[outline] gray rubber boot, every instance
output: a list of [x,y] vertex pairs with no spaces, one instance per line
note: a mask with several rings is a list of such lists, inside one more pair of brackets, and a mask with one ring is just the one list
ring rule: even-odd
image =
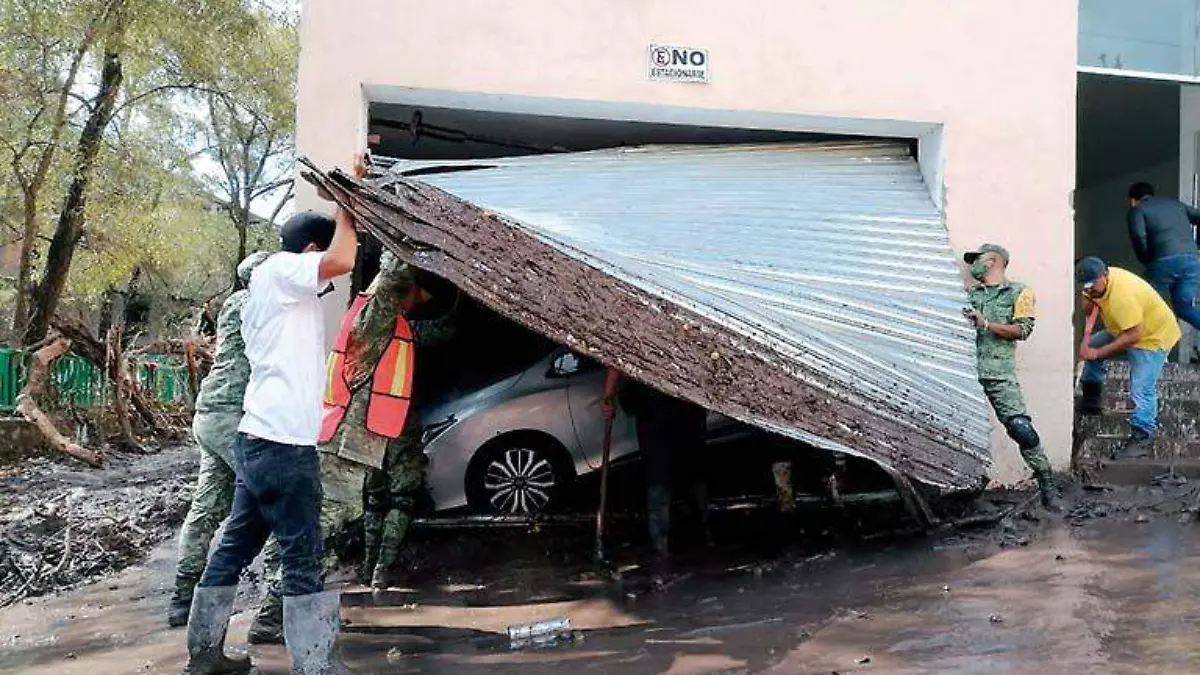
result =
[[340,626],[340,594],[335,590],[300,596],[283,596],[285,642],[291,659],[293,675],[342,675],[350,672],[341,661],[336,649],[336,640]]
[[237,586],[222,587],[197,587],[194,591],[188,626],[188,660],[182,675],[242,675],[250,672],[252,665],[248,656],[232,660],[224,654],[224,644]]

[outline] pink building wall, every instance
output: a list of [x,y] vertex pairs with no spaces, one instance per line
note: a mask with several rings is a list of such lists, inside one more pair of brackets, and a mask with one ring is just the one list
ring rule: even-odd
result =
[[[298,150],[321,165],[347,164],[352,153],[365,144],[367,100],[402,102],[410,89],[537,98],[543,102],[598,102],[642,111],[648,105],[715,113],[779,114],[790,116],[792,127],[832,132],[849,119],[864,133],[904,136],[924,127],[921,160],[933,194],[943,203],[953,245],[961,250],[989,240],[1006,245],[1014,255],[1011,276],[1033,286],[1039,297],[1039,322],[1034,337],[1020,349],[1021,376],[1032,413],[1055,465],[1069,465],[1072,421],[1072,287],[1077,7],[1075,0],[797,0],[733,4],[708,0],[613,0],[601,3],[578,0],[307,0],[302,21]],[[708,49],[712,78],[709,84],[654,83],[647,78],[647,47],[652,41]],[[1011,482],[1028,476],[1014,447],[997,424],[993,438],[997,480]],[[315,206],[315,196],[303,191],[300,207]]]

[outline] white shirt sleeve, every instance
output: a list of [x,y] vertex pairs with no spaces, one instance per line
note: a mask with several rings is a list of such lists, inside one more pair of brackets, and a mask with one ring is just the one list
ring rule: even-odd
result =
[[273,284],[279,291],[280,295],[289,300],[299,300],[318,295],[321,289],[319,277],[319,267],[323,254],[319,252],[306,253],[289,255],[273,268]]

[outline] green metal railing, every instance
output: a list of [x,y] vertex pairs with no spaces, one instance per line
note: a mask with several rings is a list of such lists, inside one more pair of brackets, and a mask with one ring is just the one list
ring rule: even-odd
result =
[[[55,403],[60,407],[93,408],[107,404],[109,392],[107,379],[99,368],[79,356],[68,354],[54,361],[50,376],[50,383]],[[136,363],[134,376],[138,386],[142,391],[167,404],[183,400],[187,390],[187,368],[175,358],[153,354]],[[21,350],[0,347],[0,414],[15,410],[17,397],[26,382],[29,354]]]

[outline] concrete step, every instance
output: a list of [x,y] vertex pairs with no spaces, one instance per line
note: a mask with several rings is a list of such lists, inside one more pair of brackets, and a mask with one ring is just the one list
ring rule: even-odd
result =
[[[1158,387],[1159,396],[1162,401],[1200,401],[1200,382],[1174,381],[1160,381]],[[1119,381],[1110,380],[1105,384],[1104,391],[1105,397],[1110,399],[1127,400],[1129,392],[1128,381]]]
[[[1200,365],[1168,363],[1164,368],[1161,377],[1161,381],[1168,382],[1188,382],[1200,384]],[[1113,361],[1108,368],[1108,381],[1128,381],[1129,369],[1128,363],[1121,361]]]
[[[1164,462],[1171,462],[1183,460],[1193,460],[1200,461],[1200,438],[1174,438],[1159,436],[1154,442],[1146,459]],[[1128,435],[1128,428],[1121,433],[1088,437],[1083,441],[1079,450],[1078,458],[1081,465],[1108,461],[1114,451],[1118,448]]]
[[[1200,399],[1165,398],[1160,395],[1160,411],[1164,414],[1171,412],[1181,415],[1188,415],[1200,417]],[[1113,394],[1109,395],[1105,394],[1102,403],[1104,410],[1113,413],[1128,414],[1132,406],[1127,394]]]
[[[1169,439],[1189,440],[1194,439],[1200,441],[1200,416],[1188,410],[1180,410],[1172,405],[1162,405],[1160,409],[1158,420],[1160,436]],[[1130,433],[1128,412],[1109,412],[1099,416],[1081,416],[1076,422],[1078,432],[1085,438],[1100,436],[1114,436],[1125,437]]]
[[1176,476],[1182,476],[1191,481],[1200,480],[1200,460],[1181,460],[1170,462],[1159,460],[1122,460],[1099,463],[1090,474],[1090,481],[1115,485],[1139,486],[1150,484],[1153,479],[1173,472]]

